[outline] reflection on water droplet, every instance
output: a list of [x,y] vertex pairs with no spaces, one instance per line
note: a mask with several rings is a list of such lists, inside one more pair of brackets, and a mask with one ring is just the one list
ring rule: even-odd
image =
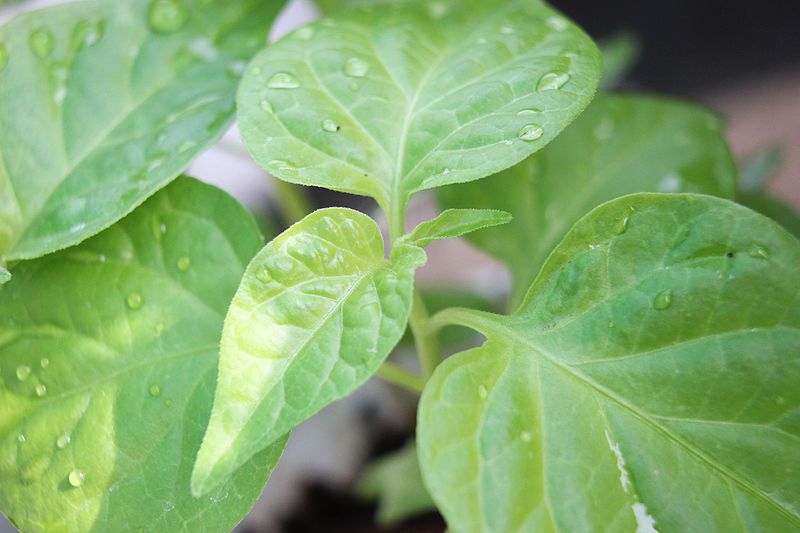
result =
[[194,141],[189,140],[182,143],[178,146],[178,153],[184,153],[195,147],[197,143]]
[[142,295],[138,292],[134,291],[128,295],[127,300],[127,304],[129,308],[133,310],[137,310],[141,308],[144,303],[144,299]]
[[84,20],[77,23],[73,29],[72,38],[72,45],[74,49],[79,49],[92,46],[103,36],[104,30],[104,21],[101,19],[97,20]]
[[35,392],[38,397],[44,397],[47,393],[47,387],[43,384],[38,384],[35,388]]
[[344,67],[344,71],[347,76],[360,78],[365,76],[368,72],[369,66],[365,61],[359,58],[355,57],[350,57],[346,62]]
[[16,375],[17,379],[21,381],[25,381],[31,374],[31,370],[30,366],[25,365],[21,365],[16,368]]
[[262,283],[267,284],[272,282],[272,278],[266,265],[265,264],[262,268],[257,271],[255,275],[256,279]]
[[280,160],[272,160],[267,163],[267,170],[274,174],[277,172],[291,172],[296,170],[296,168],[288,162]]
[[564,86],[568,82],[570,78],[569,74],[551,72],[542,76],[537,85],[537,91],[544,92],[542,91],[557,90]]
[[753,258],[758,259],[769,259],[769,251],[765,247],[758,245],[752,245],[748,250],[748,255]]
[[21,443],[19,444],[25,443],[27,439],[25,435],[23,434],[19,434],[17,438],[18,443]]
[[488,396],[488,392],[487,388],[483,385],[480,385],[478,389],[480,399],[486,399]]
[[552,16],[547,18],[546,23],[554,30],[560,32],[567,28],[567,23],[563,18]]
[[533,141],[541,138],[544,132],[543,128],[539,125],[535,124],[528,124],[521,129],[518,133],[519,138],[524,141]]
[[532,115],[541,113],[541,110],[537,108],[527,108],[521,110],[516,114],[519,116]]
[[159,397],[161,394],[161,387],[157,384],[151,384],[149,387],[149,394],[154,397]]
[[313,36],[314,32],[314,28],[306,26],[297,30],[294,34],[298,39],[305,40],[309,40]]
[[672,302],[672,291],[668,289],[662,291],[658,293],[653,301],[653,305],[654,309],[659,310],[664,310],[670,307]]
[[261,99],[260,104],[259,104],[261,109],[266,112],[271,113],[273,112],[273,109],[270,103],[267,99]]
[[504,25],[500,27],[500,33],[505,34],[513,34],[515,31],[513,27],[509,25]]
[[68,477],[68,480],[71,486],[77,488],[82,486],[85,480],[85,472],[81,470],[76,469],[76,470],[71,471]]
[[47,369],[50,365],[50,361],[49,359],[45,357],[40,360],[40,367],[43,369]]
[[629,216],[626,216],[619,220],[615,228],[615,233],[618,235],[622,235],[627,231],[629,220]]
[[53,34],[48,29],[37,29],[31,33],[29,43],[34,53],[40,58],[46,58],[52,53],[54,46]]
[[332,120],[330,119],[326,119],[322,121],[322,127],[325,131],[332,132],[338,132],[340,128],[340,126]]
[[299,87],[299,82],[292,74],[285,72],[278,72],[272,76],[268,82],[267,86],[272,89],[293,89]]
[[187,256],[182,256],[177,262],[177,267],[180,271],[184,272],[188,271],[191,267],[192,263],[191,264],[191,259]]
[[0,72],[7,66],[9,58],[8,50],[4,44],[0,43]]
[[64,433],[64,434],[58,437],[56,441],[56,446],[60,449],[65,449],[71,442],[71,437],[70,433]]
[[166,34],[175,32],[182,28],[188,19],[189,14],[181,0],[153,0],[150,5],[148,13],[148,22],[150,26],[155,32]]

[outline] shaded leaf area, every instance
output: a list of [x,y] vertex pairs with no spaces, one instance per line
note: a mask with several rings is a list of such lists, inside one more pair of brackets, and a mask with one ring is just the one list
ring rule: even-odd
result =
[[[800,525],[800,388],[800,242],[769,219],[728,201],[705,196],[637,194],[606,203],[579,221],[550,256],[518,311],[507,317],[465,310],[444,311],[438,322],[468,325],[489,338],[483,346],[451,357],[438,368],[424,393],[419,414],[418,445],[425,483],[454,531],[680,531],[796,531]],[[627,219],[626,231],[619,232],[620,222]]]
[[0,509],[24,531],[229,531],[246,513],[258,497],[282,449],[282,441],[254,457],[219,488],[199,500],[190,496],[190,474],[211,410],[224,314],[248,261],[259,250],[260,240],[254,221],[237,202],[220,191],[187,178],[180,178],[123,220],[77,247],[14,266],[12,280],[0,289]]
[[239,95],[239,118],[243,139],[256,161],[276,176],[286,181],[374,197],[389,214],[393,237],[402,236],[405,205],[415,192],[453,183],[479,179],[509,167],[544,146],[578,115],[593,97],[600,73],[600,54],[591,40],[575,25],[540,1],[507,0],[470,4],[470,9],[433,9],[423,4],[381,5],[343,12],[315,24],[300,29],[259,54],[246,74]]
[[800,238],[800,215],[794,207],[775,198],[766,192],[753,192],[749,193],[741,192],[737,195],[737,202],[771,218],[780,224],[798,238]]
[[438,195],[444,207],[481,207],[502,209],[511,213],[515,219],[509,224],[468,235],[467,239],[482,250],[504,261],[510,268],[513,278],[512,304],[517,305],[547,257],[571,226],[582,216],[605,201],[634,192],[695,192],[733,198],[737,171],[721,131],[722,126],[716,117],[694,106],[670,100],[642,96],[600,95],[584,114],[548,147],[520,164],[486,180],[444,188]]
[[195,494],[203,494],[215,487],[244,462],[333,401],[348,395],[374,374],[403,335],[410,311],[414,272],[426,259],[422,249],[409,245],[396,245],[389,260],[384,257],[384,242],[377,224],[365,214],[342,208],[330,208],[314,212],[270,242],[250,263],[226,318],[221,349],[219,378],[211,420],[194,470],[192,485]]
[[33,258],[73,245],[111,225],[177,176],[201,152],[225,133],[233,118],[236,88],[247,60],[264,45],[268,30],[283,2],[211,0],[191,9],[180,3],[140,0],[75,2],[23,14],[0,29],[0,257],[7,260]]

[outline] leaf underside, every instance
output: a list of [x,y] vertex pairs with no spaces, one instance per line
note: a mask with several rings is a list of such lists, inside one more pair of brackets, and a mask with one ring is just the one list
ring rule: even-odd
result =
[[279,456],[282,442],[258,455],[219,488],[200,500],[191,497],[189,481],[192,467],[210,414],[224,313],[247,263],[260,247],[259,233],[251,217],[227,194],[187,178],[180,178],[116,225],[78,246],[15,266],[13,279],[0,289],[0,509],[24,531],[229,531],[253,505]]
[[[608,202],[582,219],[554,251],[518,311],[510,317],[465,311],[452,322],[471,326],[489,337],[484,346],[452,357],[439,366],[422,397],[417,438],[424,480],[454,531],[652,531],[653,525],[660,531],[796,531],[800,525],[800,392],[800,243],[772,221],[728,201],[705,196],[640,194]],[[625,232],[618,223],[628,217]]]

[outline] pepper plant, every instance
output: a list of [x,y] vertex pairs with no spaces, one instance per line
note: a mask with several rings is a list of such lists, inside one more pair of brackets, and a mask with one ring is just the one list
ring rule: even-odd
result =
[[[282,4],[276,0],[84,0],[22,15],[0,29],[0,508],[21,531],[227,531],[243,517],[258,497],[293,428],[376,375],[421,394],[415,444],[401,451],[402,468],[416,475],[416,499],[398,514],[437,505],[452,531],[796,531],[800,526],[800,242],[777,222],[733,201],[737,199],[777,217],[757,165],[740,181],[717,117],[692,105],[655,96],[598,91],[602,54],[580,27],[540,0],[436,1],[327,0],[320,5],[327,16],[267,46],[266,35]],[[227,194],[180,174],[229,127],[235,115],[252,159],[282,181],[373,197],[386,216],[388,238],[370,216],[340,206],[313,211],[277,236],[261,236],[252,216]],[[452,306],[432,315],[414,279],[431,241],[460,236],[507,264],[514,279],[508,315]],[[442,360],[438,332],[449,325],[470,328],[486,337],[484,344]],[[443,209],[440,216],[411,228],[405,222],[410,200],[433,188]],[[386,360],[409,328],[419,357],[419,373],[403,369]],[[796,228],[796,214],[781,205],[781,223]],[[372,490],[393,482],[392,475],[375,475]],[[292,185],[281,194],[303,194]]]

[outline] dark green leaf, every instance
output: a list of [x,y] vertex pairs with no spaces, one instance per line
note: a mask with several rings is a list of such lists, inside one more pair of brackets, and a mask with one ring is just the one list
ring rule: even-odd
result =
[[794,235],[800,239],[800,215],[795,208],[774,198],[767,193],[759,192],[743,193],[738,194],[737,201],[742,204],[754,210],[771,218],[782,225]]

